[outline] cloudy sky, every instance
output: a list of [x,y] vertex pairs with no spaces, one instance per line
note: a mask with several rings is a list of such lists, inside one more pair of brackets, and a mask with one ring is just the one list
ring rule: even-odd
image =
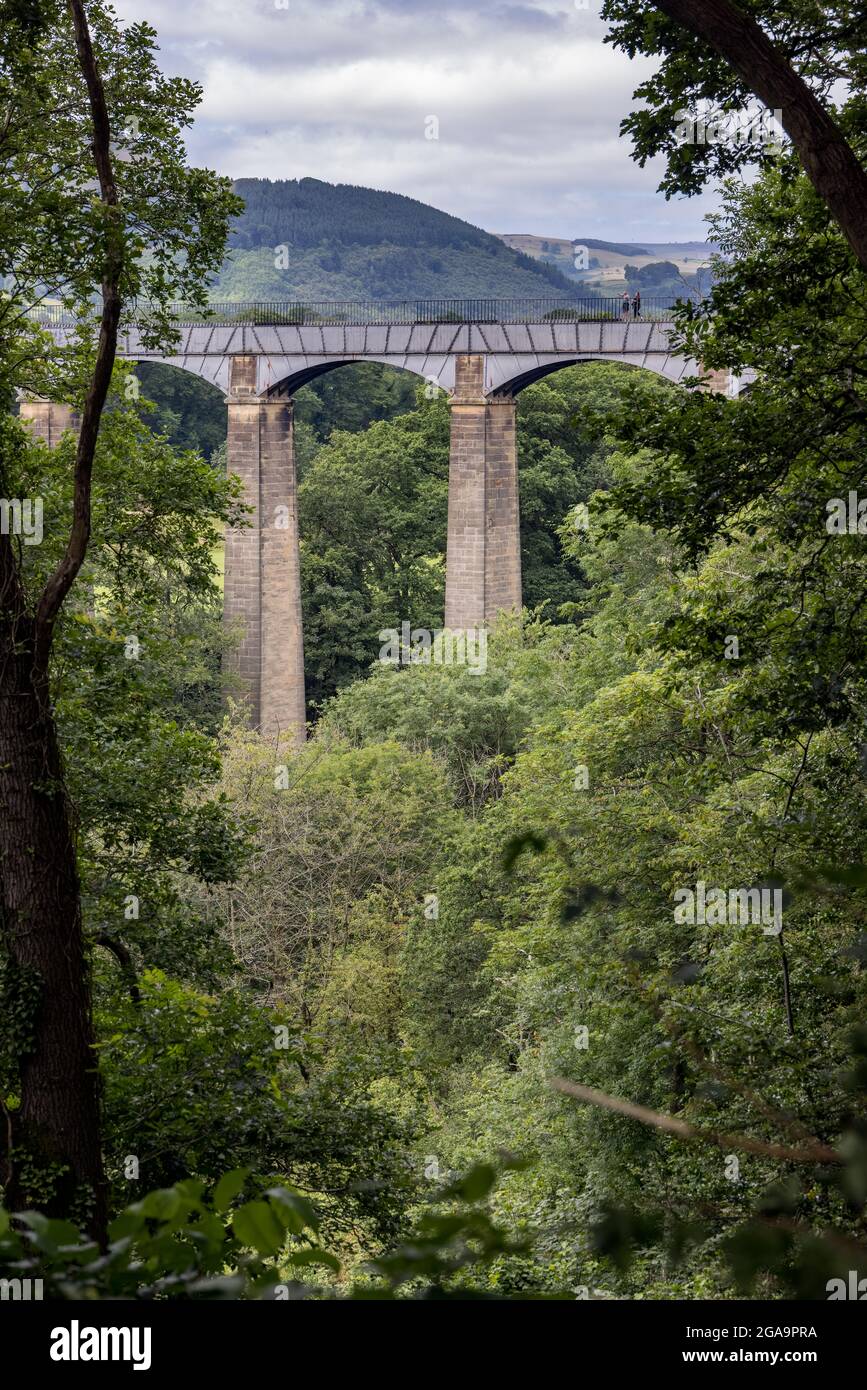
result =
[[655,191],[660,169],[637,167],[618,133],[619,121],[631,106],[633,89],[649,69],[645,61],[632,62],[603,43],[596,0],[465,0],[184,0],[115,0],[122,19],[147,19],[159,32],[163,69],[197,78],[205,94],[189,143],[191,158],[234,177],[317,178],[403,192],[492,231],[656,241],[702,239],[710,196],[668,202]]

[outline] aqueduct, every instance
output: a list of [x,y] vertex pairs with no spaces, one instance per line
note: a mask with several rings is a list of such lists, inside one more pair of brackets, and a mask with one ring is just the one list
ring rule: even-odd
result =
[[[249,526],[226,532],[223,618],[244,632],[231,660],[246,693],[251,719],[267,736],[303,740],[305,728],[304,661],[296,471],[294,452],[293,395],[304,383],[346,364],[369,360],[408,370],[448,393],[451,417],[446,572],[445,627],[463,630],[491,622],[500,611],[520,608],[522,600],[515,398],[526,385],[559,368],[598,359],[648,369],[675,383],[701,375],[700,364],[671,350],[672,323],[667,305],[645,300],[640,318],[621,318],[620,300],[589,300],[576,304],[561,299],[526,301],[458,300],[396,304],[229,304],[212,306],[207,320],[177,310],[175,351],[155,350],[143,328],[133,324],[121,336],[118,354],[131,361],[159,361],[193,373],[223,389],[228,408],[228,470],[240,476],[251,513]],[[74,422],[69,407],[32,399],[21,403],[21,414],[40,438],[52,445]],[[38,315],[60,345],[74,327],[60,312]],[[718,372],[707,377],[704,388],[736,394],[739,385]]]

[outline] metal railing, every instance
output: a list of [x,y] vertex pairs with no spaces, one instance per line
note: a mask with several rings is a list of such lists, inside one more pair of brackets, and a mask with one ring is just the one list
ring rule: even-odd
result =
[[[604,322],[636,317],[631,302],[627,312],[622,296],[600,298],[488,299],[484,298],[387,301],[227,301],[210,303],[207,311],[181,303],[169,305],[169,317],[177,324],[209,323],[216,326],[242,324],[278,326],[304,325],[327,326],[370,326],[473,323],[480,324],[535,324],[563,322]],[[642,299],[638,316],[644,321],[669,321],[675,298],[671,296],[650,296]],[[30,317],[47,326],[68,326],[77,321],[62,305],[45,302],[29,312]],[[128,325],[149,321],[147,306],[140,306],[125,316]]]

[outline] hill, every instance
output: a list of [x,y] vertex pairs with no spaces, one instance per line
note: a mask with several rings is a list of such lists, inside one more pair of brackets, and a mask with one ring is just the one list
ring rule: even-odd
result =
[[530,234],[495,234],[511,248],[535,258],[550,255],[572,258],[575,246],[582,245],[592,250],[599,250],[633,258],[649,254],[647,247],[624,243],[615,243],[592,238],[573,238],[543,237]]
[[507,246],[502,239],[414,199],[387,192],[306,178],[299,180],[240,179],[234,186],[245,202],[245,210],[233,225],[228,256],[212,292],[215,299],[278,299],[331,300],[480,297],[574,298],[577,284],[554,268]]
[[[701,242],[661,243],[646,242],[638,245],[577,237],[571,239],[523,234],[499,234],[505,244],[542,264],[559,271],[566,277],[580,284],[584,293],[607,295],[619,294],[626,288],[628,279],[625,272],[627,264],[642,270],[653,264],[668,262],[675,266],[678,282],[677,287],[672,281],[672,289],[681,288],[680,280],[695,288],[697,271],[707,265],[715,248],[710,244]],[[586,269],[576,268],[575,252],[578,247],[587,247]]]

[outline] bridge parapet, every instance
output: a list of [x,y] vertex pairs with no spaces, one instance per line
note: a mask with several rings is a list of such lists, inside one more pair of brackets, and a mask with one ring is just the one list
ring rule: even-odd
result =
[[[546,298],[479,298],[382,301],[211,301],[207,310],[179,302],[169,306],[168,316],[179,328],[195,324],[226,326],[241,324],[267,326],[346,326],[452,324],[501,324],[589,322],[617,322],[623,319],[623,297],[584,297],[568,299],[561,296]],[[45,302],[30,312],[31,319],[51,327],[72,327],[78,320],[59,303]],[[649,296],[641,300],[641,316],[644,321],[670,321],[675,300],[670,296]],[[130,327],[152,320],[146,305],[126,316]]]

